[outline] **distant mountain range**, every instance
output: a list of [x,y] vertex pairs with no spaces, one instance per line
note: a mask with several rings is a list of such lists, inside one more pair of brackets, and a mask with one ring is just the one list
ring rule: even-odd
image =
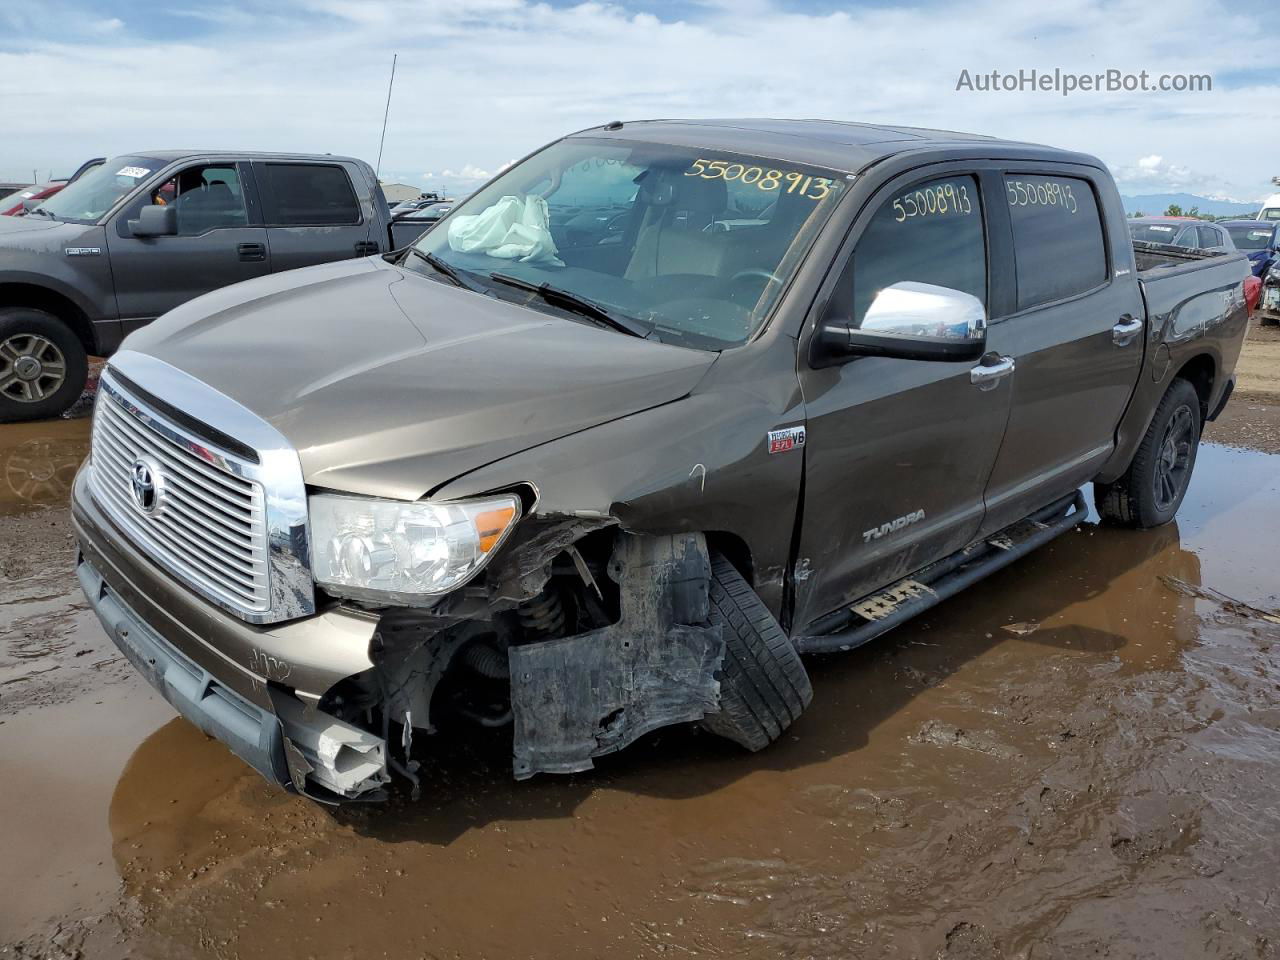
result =
[[1139,211],[1150,216],[1163,215],[1170,205],[1178,205],[1184,212],[1195,206],[1200,213],[1215,216],[1226,216],[1233,215],[1245,218],[1254,216],[1261,207],[1260,203],[1245,203],[1212,199],[1201,196],[1183,193],[1172,193],[1135,196],[1121,196],[1126,213],[1131,214]]

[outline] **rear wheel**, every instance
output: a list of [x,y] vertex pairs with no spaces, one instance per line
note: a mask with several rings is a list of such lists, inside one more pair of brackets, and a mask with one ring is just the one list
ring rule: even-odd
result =
[[707,716],[702,723],[706,729],[756,752],[780,737],[810,702],[813,694],[806,670],[792,643],[759,597],[728,560],[712,552],[711,621],[722,626],[726,650],[721,679],[721,712]]
[[77,336],[55,316],[44,311],[22,307],[0,308],[0,423],[53,417],[67,410],[82,394],[87,377],[87,356]]
[[1097,509],[1104,520],[1124,526],[1146,528],[1166,523],[1173,518],[1186,494],[1195,464],[1202,426],[1200,400],[1195,388],[1186,380],[1175,379],[1162,399],[1128,470],[1112,484],[1095,484],[1094,498]]

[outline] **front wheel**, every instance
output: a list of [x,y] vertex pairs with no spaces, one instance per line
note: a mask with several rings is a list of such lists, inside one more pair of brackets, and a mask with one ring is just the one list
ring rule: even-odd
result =
[[59,415],[72,406],[84,390],[88,369],[86,353],[76,334],[56,317],[44,311],[25,307],[0,308],[0,423],[40,419]]
[[788,636],[748,583],[726,558],[712,551],[712,578],[710,588],[711,622],[722,626],[726,650],[721,679],[721,711],[707,716],[701,723],[711,732],[731,740],[752,751],[758,751],[778,738],[811,702],[812,690],[807,672]]
[[1101,519],[1120,525],[1139,528],[1155,527],[1171,520],[1181,505],[1189,485],[1196,459],[1202,426],[1200,402],[1195,388],[1186,380],[1175,379],[1162,399],[1143,439],[1129,467],[1124,474],[1111,484],[1095,484],[1094,497]]

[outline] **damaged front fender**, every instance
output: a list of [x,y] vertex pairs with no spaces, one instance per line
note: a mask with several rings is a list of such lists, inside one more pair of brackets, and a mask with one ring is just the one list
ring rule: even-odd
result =
[[579,635],[518,646],[510,650],[511,698],[515,724],[513,768],[517,780],[542,772],[567,773],[591,769],[593,758],[620,750],[651,730],[675,723],[695,721],[719,710],[719,673],[725,652],[720,627],[710,625],[709,592],[711,569],[705,539],[699,534],[645,537],[620,532],[608,570],[619,586],[621,615],[617,623]]

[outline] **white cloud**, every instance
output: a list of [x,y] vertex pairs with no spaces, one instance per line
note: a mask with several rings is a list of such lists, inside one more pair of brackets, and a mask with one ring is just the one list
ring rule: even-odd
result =
[[1111,171],[1123,189],[1151,188],[1166,191],[1184,191],[1204,188],[1211,180],[1210,176],[1196,172],[1185,166],[1167,161],[1162,155],[1153,154],[1139,158],[1134,164],[1113,166]]
[[[1155,189],[1193,183],[1196,190],[1260,196],[1276,173],[1274,153],[1257,147],[1280,109],[1280,78],[1259,47],[1239,40],[1257,33],[1250,13],[1227,0],[1068,0],[1057,5],[1014,6],[1002,0],[977,0],[956,9],[927,0],[806,15],[777,0],[700,0],[675,19],[626,9],[625,0],[565,7],[519,0],[284,0],[269,7],[233,0],[186,40],[144,41],[133,21],[99,37],[36,33],[32,18],[15,16],[0,45],[0,89],[22,89],[38,76],[41,96],[8,99],[5,122],[24,135],[0,140],[0,177],[33,167],[69,169],[91,155],[186,144],[336,152],[376,158],[391,55],[400,53],[382,169],[484,179],[505,159],[521,156],[563,133],[611,120],[669,116],[815,116],[961,129],[1070,147],[1105,157],[1177,159],[1145,167],[1135,158],[1116,168]],[[1191,94],[956,93],[958,73],[1031,68],[1091,72],[1108,68],[1215,74],[1214,92]],[[1248,68],[1272,70],[1270,82],[1229,90],[1219,77]],[[140,82],[136,66],[141,59],[164,67],[164,84]]]

